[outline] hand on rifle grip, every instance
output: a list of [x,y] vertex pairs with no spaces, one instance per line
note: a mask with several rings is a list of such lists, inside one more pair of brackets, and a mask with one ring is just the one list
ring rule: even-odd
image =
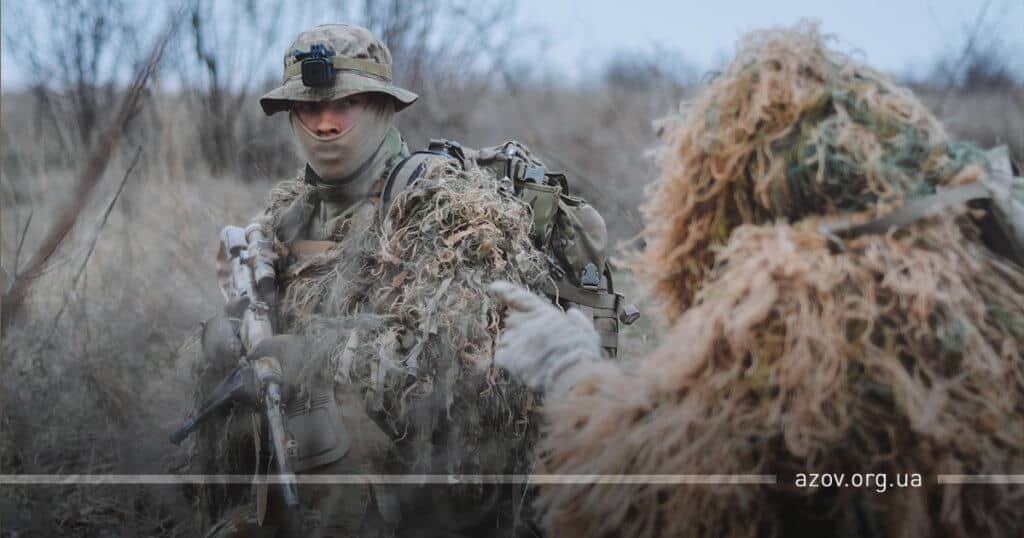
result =
[[222,312],[212,317],[203,324],[201,342],[204,361],[213,365],[220,371],[226,371],[236,365],[243,352],[240,334],[241,317],[249,303],[249,299],[245,297],[239,297],[227,302]]
[[311,357],[312,347],[309,340],[301,336],[282,334],[263,339],[249,354],[249,359],[254,363],[265,358],[272,358],[276,365],[272,365],[268,368],[261,368],[257,364],[256,377],[267,376],[265,380],[271,380],[279,383],[282,397],[287,401],[291,400],[298,388],[298,383],[303,367]]

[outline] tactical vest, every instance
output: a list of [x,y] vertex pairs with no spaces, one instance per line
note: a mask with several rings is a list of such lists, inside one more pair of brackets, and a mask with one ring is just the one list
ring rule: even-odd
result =
[[546,255],[551,278],[544,291],[554,302],[564,308],[577,307],[591,317],[600,337],[602,347],[612,357],[616,356],[621,324],[632,324],[640,316],[636,307],[626,303],[623,295],[615,291],[611,270],[607,258],[607,228],[601,215],[583,199],[570,194],[566,174],[550,172],[521,142],[509,141],[501,145],[477,150],[465,149],[455,141],[432,139],[427,149],[415,152],[394,167],[383,189],[382,202],[387,205],[393,192],[412,185],[432,162],[439,158],[454,160],[465,170],[470,167],[477,168],[496,182],[498,188],[519,197],[531,207],[533,217],[531,237],[535,246]]

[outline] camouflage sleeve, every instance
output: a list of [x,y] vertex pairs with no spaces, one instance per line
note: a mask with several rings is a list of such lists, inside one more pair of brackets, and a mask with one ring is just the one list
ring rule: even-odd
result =
[[314,208],[310,198],[311,189],[300,177],[280,182],[274,186],[268,194],[263,213],[253,220],[262,224],[266,232],[273,235],[275,241],[287,243],[297,239],[302,230],[311,217]]

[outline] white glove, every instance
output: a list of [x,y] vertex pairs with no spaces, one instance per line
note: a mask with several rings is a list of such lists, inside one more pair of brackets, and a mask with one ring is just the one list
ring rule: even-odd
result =
[[598,369],[601,360],[600,339],[590,319],[577,308],[564,312],[547,301],[523,288],[506,281],[496,281],[489,285],[488,291],[507,307],[505,325],[494,360],[495,364],[504,368],[535,390],[546,392],[550,395],[564,395],[582,378]]

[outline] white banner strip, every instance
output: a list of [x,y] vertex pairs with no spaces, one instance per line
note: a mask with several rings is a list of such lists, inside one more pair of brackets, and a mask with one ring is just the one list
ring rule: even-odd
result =
[[939,484],[1024,484],[1024,474],[1004,474],[982,475],[942,474],[941,474],[937,476]]
[[[613,484],[669,484],[692,485],[766,484],[774,484],[778,481],[775,475],[568,475],[542,474],[518,475],[457,475],[435,474],[369,475],[302,474],[293,477],[298,484],[363,484],[367,483],[399,485],[512,484],[558,485]],[[250,475],[155,474],[1,474],[0,485],[154,485],[177,484],[280,484],[286,478],[281,475],[254,476]]]

